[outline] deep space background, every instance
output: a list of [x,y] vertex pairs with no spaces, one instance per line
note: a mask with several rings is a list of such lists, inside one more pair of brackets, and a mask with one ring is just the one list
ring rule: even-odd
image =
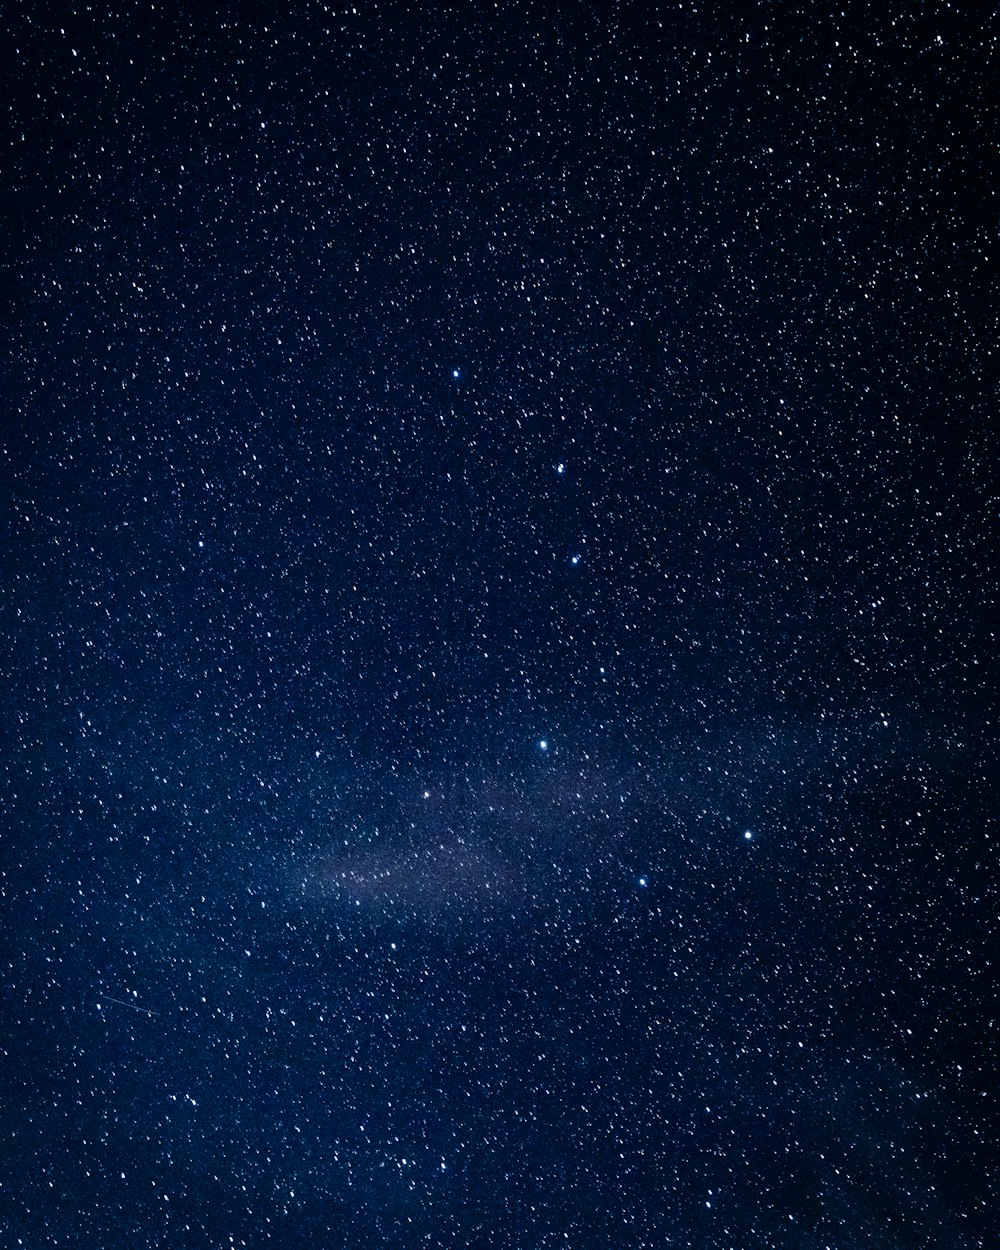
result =
[[996,399],[988,366],[995,213],[990,13],[976,4],[323,4],[12,4],[3,13],[0,152],[0,1242],[4,1247],[577,1250],[965,1250],[997,1244],[995,1014]]

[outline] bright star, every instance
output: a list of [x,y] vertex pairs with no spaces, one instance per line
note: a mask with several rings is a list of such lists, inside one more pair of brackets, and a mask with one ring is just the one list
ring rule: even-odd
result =
[[548,740],[543,739],[538,742],[538,748],[543,752],[547,751],[549,747]]
[[460,370],[456,368],[452,370],[452,375],[453,379],[459,379],[461,375]]
[[744,839],[750,841],[753,837],[753,832],[747,829],[744,833]]
[[648,886],[648,879],[645,877],[639,877],[638,882],[639,886],[644,887]]

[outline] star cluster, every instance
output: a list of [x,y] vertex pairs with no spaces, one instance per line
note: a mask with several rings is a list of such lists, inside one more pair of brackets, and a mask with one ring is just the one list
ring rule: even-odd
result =
[[997,799],[990,736],[996,636],[994,399],[988,385],[988,31],[976,6],[756,5],[334,5],[309,1],[288,6],[26,6],[6,14],[0,444],[3,858],[0,862],[4,1246],[447,1250],[831,1250],[990,1246],[995,1078],[989,1068]]

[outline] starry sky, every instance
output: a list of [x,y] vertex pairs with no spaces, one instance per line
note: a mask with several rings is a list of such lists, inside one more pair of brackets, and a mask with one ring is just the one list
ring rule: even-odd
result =
[[991,1068],[996,898],[995,398],[987,366],[993,229],[988,13],[977,4],[368,3],[68,5],[41,1],[4,12],[0,278],[0,1242],[34,1250],[366,1250],[937,1250],[995,1245],[996,1072]]

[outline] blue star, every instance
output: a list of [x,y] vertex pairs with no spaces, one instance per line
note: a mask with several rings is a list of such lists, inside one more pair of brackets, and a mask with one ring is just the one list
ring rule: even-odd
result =
[[549,748],[549,742],[545,739],[541,739],[538,743],[538,749],[543,752],[547,752]]
[[452,369],[452,375],[451,375],[454,380],[458,380],[461,376],[461,372],[458,368]]
[[748,841],[752,840],[753,834],[751,830],[746,830],[744,833],[744,839]]

